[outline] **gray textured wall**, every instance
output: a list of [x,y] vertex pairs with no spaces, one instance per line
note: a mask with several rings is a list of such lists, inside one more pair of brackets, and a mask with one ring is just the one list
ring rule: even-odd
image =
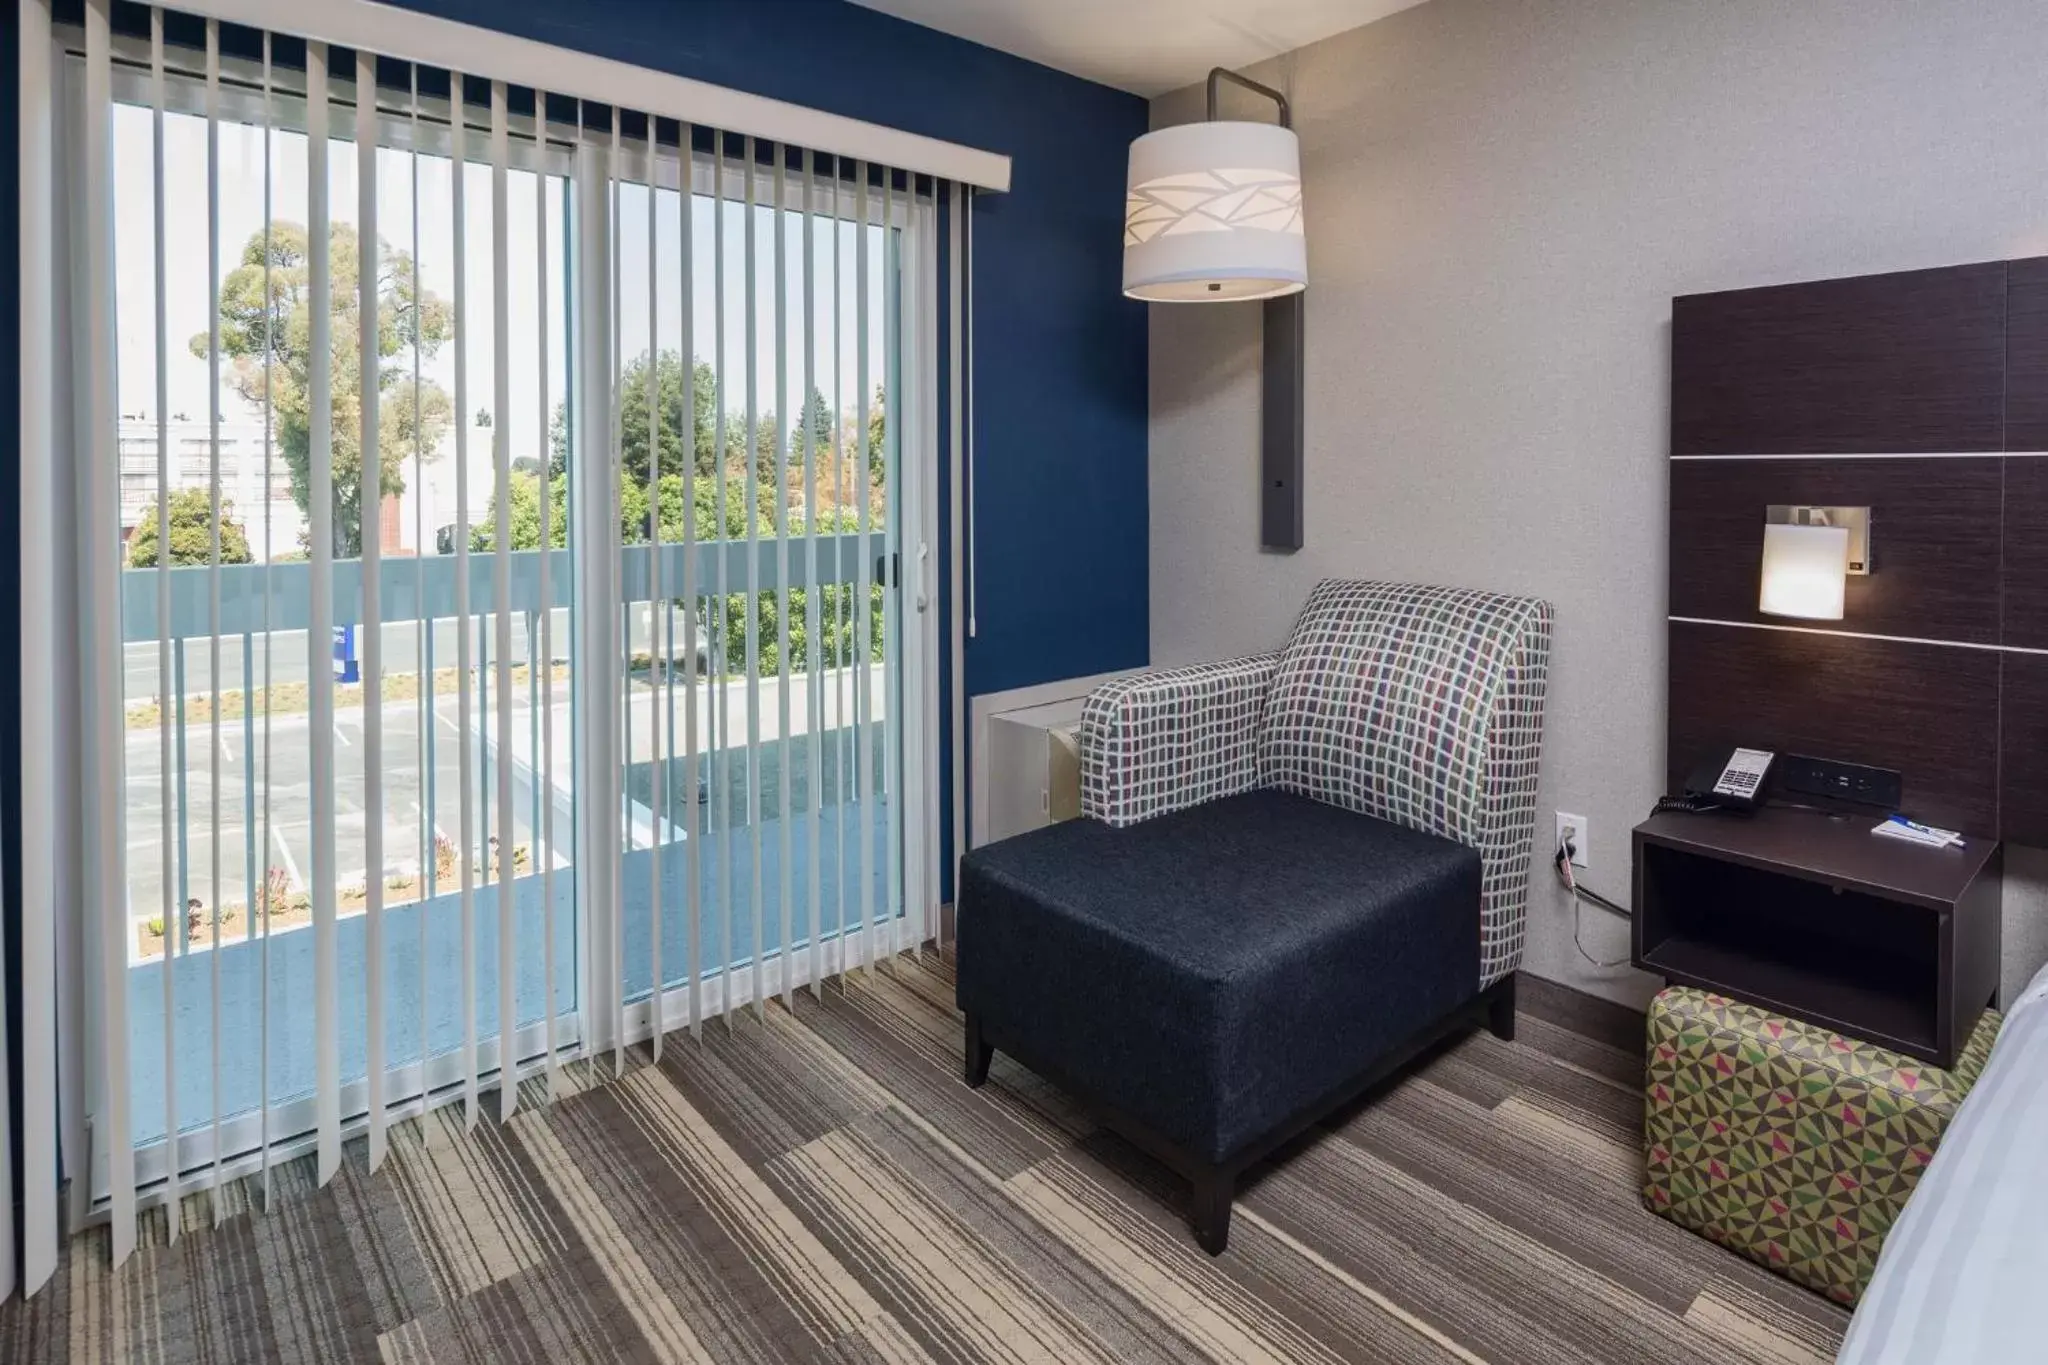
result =
[[[1404,578],[1541,594],[1558,606],[1538,839],[1546,842],[1556,807],[1591,818],[1590,884],[1619,899],[1628,893],[1627,834],[1661,788],[1669,303],[1675,294],[2048,252],[2048,12],[2039,0],[1437,0],[1280,58],[1253,73],[1291,92],[1303,141],[1312,280],[1307,305],[1307,548],[1288,558],[1257,549],[1257,308],[1155,306],[1151,345],[1152,648],[1162,666],[1274,647],[1313,581],[1330,573]],[[1570,904],[1543,873],[1532,896],[1529,970],[1619,999],[1645,999],[1648,978],[1587,966],[1573,946]],[[2005,973],[2008,992],[2048,958],[2048,853],[2009,854]],[[1584,941],[1602,959],[1626,956],[1626,927],[1591,911]],[[1155,127],[1202,116],[1199,90],[1154,101]],[[1267,116],[1232,94],[1225,115]]]

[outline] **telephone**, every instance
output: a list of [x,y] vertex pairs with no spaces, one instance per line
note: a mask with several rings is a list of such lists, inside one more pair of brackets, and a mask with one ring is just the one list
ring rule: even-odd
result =
[[1735,746],[1731,751],[1717,751],[1696,767],[1686,780],[1684,798],[1667,798],[1658,808],[1691,810],[1726,809],[1748,812],[1755,810],[1768,797],[1772,770],[1778,756],[1770,751]]

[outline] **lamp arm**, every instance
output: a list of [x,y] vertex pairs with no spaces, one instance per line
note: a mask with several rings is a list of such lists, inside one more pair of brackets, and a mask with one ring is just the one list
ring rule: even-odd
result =
[[1273,100],[1278,108],[1278,122],[1281,127],[1291,128],[1291,107],[1287,98],[1281,91],[1255,81],[1241,74],[1223,67],[1211,69],[1207,79],[1207,117],[1209,121],[1218,121],[1220,84],[1227,81]]

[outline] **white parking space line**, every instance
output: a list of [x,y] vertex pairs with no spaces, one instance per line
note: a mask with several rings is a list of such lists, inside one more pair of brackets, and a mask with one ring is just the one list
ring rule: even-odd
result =
[[219,745],[224,761],[231,765],[235,762],[234,755],[229,743],[227,733],[224,729],[219,736]]
[[305,884],[299,868],[291,853],[284,835],[282,825],[277,825],[272,828],[274,840],[284,861],[291,888],[294,892],[305,891]]
[[[447,835],[439,823],[438,818],[429,822],[433,836],[437,839],[446,839]],[[417,818],[424,814],[421,804],[416,800],[409,802],[413,815]]]
[[352,742],[348,738],[342,727],[341,723],[337,720],[333,727],[336,738],[344,747],[354,747]]

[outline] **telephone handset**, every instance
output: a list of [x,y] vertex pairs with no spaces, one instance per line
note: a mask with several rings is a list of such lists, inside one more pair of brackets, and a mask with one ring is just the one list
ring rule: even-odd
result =
[[1770,751],[1737,747],[1729,751],[1717,751],[1693,770],[1686,780],[1684,796],[1662,798],[1656,805],[1656,812],[1678,811],[1696,812],[1720,809],[1750,812],[1762,805],[1769,793],[1771,771],[1778,755]]

